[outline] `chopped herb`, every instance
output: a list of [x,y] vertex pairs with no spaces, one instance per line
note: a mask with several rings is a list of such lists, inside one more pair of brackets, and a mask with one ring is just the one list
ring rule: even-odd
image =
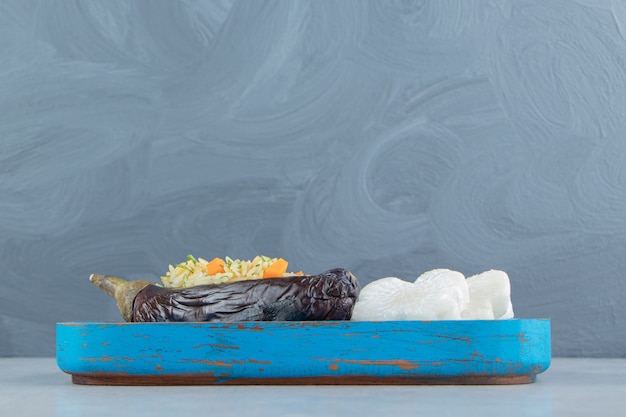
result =
[[187,254],[187,259],[192,262],[197,263],[198,261],[193,255],[189,254],[188,256]]
[[179,267],[186,270],[190,272],[192,272],[191,268],[190,270],[189,267],[185,264],[187,263],[180,263],[175,266],[178,267]]

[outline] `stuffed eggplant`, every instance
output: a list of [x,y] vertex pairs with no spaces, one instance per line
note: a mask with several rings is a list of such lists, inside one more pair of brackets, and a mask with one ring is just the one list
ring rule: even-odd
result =
[[116,299],[118,307],[124,319],[130,322],[224,322],[247,321],[302,321],[325,320],[349,320],[361,287],[356,278],[350,271],[338,268],[313,276],[296,276],[240,281],[230,283],[202,285],[186,288],[164,288],[147,281],[127,281],[116,277],[94,274],[90,276],[91,282],[102,290]]

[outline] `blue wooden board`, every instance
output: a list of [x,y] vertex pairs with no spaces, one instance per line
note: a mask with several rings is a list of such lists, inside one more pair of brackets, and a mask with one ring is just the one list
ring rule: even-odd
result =
[[536,375],[549,368],[551,357],[550,321],[546,319],[514,319],[495,321],[429,321],[358,322],[344,321],[299,322],[193,323],[57,323],[57,363],[61,370],[72,375],[73,382],[83,384],[146,385],[155,384],[510,384],[534,382]]

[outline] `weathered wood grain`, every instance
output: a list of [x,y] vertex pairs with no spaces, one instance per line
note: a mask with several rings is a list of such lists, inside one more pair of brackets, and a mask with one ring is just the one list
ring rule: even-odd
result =
[[537,375],[549,368],[551,356],[550,321],[541,319],[493,321],[373,322],[330,321],[318,322],[192,323],[58,323],[57,328],[57,362],[64,372],[71,374],[73,383],[107,385],[272,384],[276,385],[295,384],[363,384],[516,384],[533,382]]

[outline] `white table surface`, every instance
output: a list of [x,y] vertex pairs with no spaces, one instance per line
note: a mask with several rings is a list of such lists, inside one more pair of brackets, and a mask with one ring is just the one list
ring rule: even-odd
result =
[[60,371],[54,358],[0,358],[0,416],[108,416],[209,416],[213,417],[236,416],[240,417],[257,416],[380,416],[419,415],[454,416],[465,415],[481,417],[554,416],[626,416],[626,359],[581,359],[555,358],[547,371],[539,375],[535,383],[524,385],[494,386],[205,386],[137,387],[85,386],[71,384],[70,376]]

